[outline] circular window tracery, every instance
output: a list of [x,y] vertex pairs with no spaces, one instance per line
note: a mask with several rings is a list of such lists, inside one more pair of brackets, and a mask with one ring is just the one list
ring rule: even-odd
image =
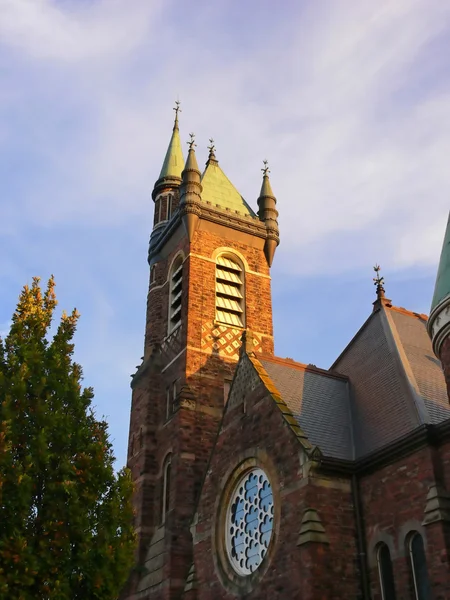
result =
[[231,497],[227,512],[226,527],[226,546],[229,559],[235,571],[241,575],[250,575],[260,566],[267,552],[272,535],[274,510],[272,487],[264,471],[258,467],[246,472],[239,481]]

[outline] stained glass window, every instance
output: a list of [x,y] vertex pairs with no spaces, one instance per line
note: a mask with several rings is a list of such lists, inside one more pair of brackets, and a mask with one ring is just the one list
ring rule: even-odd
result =
[[274,510],[272,489],[269,481],[264,471],[259,468],[255,468],[245,474],[239,481],[231,498],[227,513],[226,534],[226,543],[228,555],[233,568],[241,575],[248,575],[252,573],[260,566],[267,552],[272,535]]

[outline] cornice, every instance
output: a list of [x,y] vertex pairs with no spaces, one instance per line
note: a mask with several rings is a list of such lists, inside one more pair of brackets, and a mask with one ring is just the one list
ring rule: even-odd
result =
[[[202,202],[200,203],[195,203],[195,213],[202,219],[211,222],[264,239],[267,239],[267,231],[264,223],[261,222],[258,217],[247,217],[244,215],[234,213],[231,211],[219,209],[207,203]],[[148,257],[149,264],[153,255],[158,253],[181,222],[182,212],[179,207],[173,215],[171,220],[167,223],[165,228],[159,235],[156,240],[153,240],[151,235]]]
[[423,425],[407,435],[384,447],[354,461],[345,460],[324,456],[321,463],[321,471],[325,473],[345,475],[357,474],[359,476],[368,474],[411,454],[416,451],[426,447],[435,447],[440,445],[445,442],[450,441],[450,418],[437,425]]

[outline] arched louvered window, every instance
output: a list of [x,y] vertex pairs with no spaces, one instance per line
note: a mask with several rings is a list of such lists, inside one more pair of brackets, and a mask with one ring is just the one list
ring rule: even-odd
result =
[[409,539],[410,568],[411,567],[414,590],[416,600],[428,600],[431,596],[431,590],[428,575],[424,544],[422,536],[418,532],[414,532]]
[[244,327],[245,320],[244,311],[244,271],[237,259],[228,255],[219,255],[216,260],[216,320],[222,323],[233,326]]
[[168,332],[169,334],[181,325],[181,315],[182,293],[182,282],[183,260],[180,255],[175,261],[172,267],[170,279],[169,310],[169,317]]
[[163,471],[162,487],[161,494],[161,523],[165,523],[167,514],[169,510],[170,504],[170,488],[171,466],[171,454],[168,454],[164,462]]
[[396,600],[395,588],[393,570],[389,548],[385,543],[381,543],[378,547],[377,552],[377,558],[379,575],[382,600]]

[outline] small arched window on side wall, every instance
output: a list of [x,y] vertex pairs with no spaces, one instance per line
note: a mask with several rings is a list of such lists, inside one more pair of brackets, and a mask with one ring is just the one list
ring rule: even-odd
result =
[[169,334],[181,325],[182,286],[183,264],[183,259],[180,255],[174,262],[172,266],[169,285],[170,285],[169,302],[169,315],[168,332]]
[[415,597],[414,595],[415,600],[428,600],[431,596],[431,589],[428,574],[424,544],[422,536],[417,532],[413,532],[410,536],[408,541],[410,564]]
[[377,559],[379,576],[381,593],[382,600],[396,600],[396,596],[392,562],[389,549],[385,543],[378,544],[377,553]]
[[216,260],[216,321],[225,324],[237,327],[245,327],[245,318],[244,309],[245,305],[244,296],[244,271],[237,259],[233,256],[229,255],[219,255]]
[[171,468],[171,454],[168,454],[164,462],[163,469],[162,478],[161,501],[161,524],[165,523],[167,515],[170,505],[170,490]]

